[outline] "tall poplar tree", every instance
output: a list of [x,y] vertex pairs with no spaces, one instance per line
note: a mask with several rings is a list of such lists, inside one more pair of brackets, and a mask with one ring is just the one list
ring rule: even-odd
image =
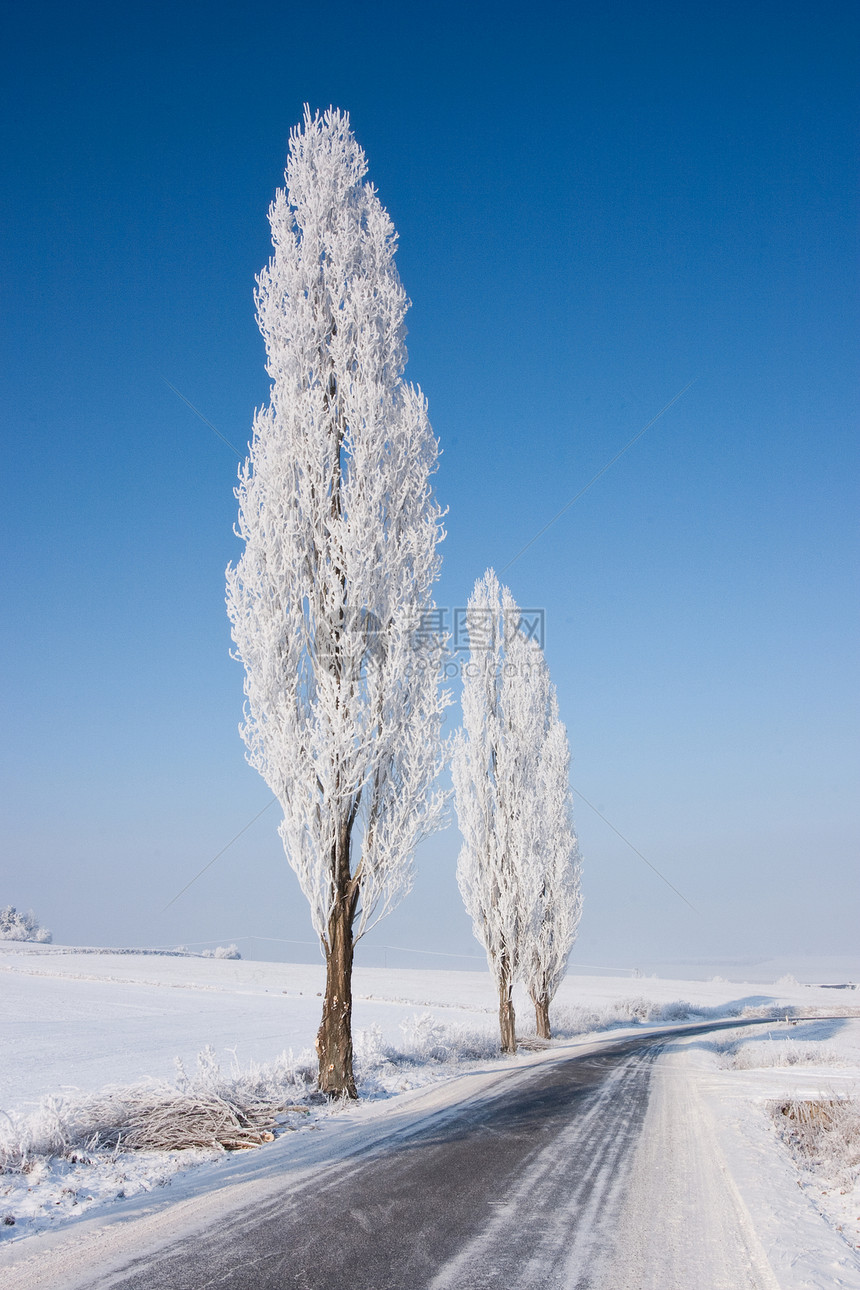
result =
[[439,454],[421,391],[403,381],[406,298],[394,261],[397,233],[366,176],[367,164],[344,112],[333,110],[312,116],[306,107],[303,125],[291,132],[285,190],[279,190],[269,212],[275,254],[258,278],[257,307],[271,381],[270,402],[255,415],[252,444],[236,490],[243,555],[227,572],[227,601],[236,651],[245,668],[245,718],[241,729],[250,763],[259,770],[283,807],[280,834],[309,906],[326,960],[326,988],[317,1042],[320,1088],[328,1094],[355,1096],[351,1028],[351,979],[355,942],[405,895],[412,885],[414,847],[444,821],[444,795],[434,787],[443,759],[440,727],[449,696],[437,688],[439,640],[434,636],[433,582],[438,578],[442,515],[430,485]]

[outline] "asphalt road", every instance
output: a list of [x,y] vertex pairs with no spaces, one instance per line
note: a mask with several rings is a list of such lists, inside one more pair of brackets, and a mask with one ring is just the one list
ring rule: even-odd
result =
[[432,1116],[413,1135],[398,1134],[366,1154],[341,1160],[253,1209],[242,1210],[175,1246],[141,1258],[93,1285],[125,1290],[288,1290],[470,1290],[593,1286],[598,1255],[610,1247],[648,1100],[654,1063],[661,1046],[660,1038],[646,1037],[609,1044],[603,1053],[513,1072],[500,1092]]

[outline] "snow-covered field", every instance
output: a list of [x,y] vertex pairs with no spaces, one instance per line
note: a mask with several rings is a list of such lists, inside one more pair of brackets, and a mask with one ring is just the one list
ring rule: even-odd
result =
[[[235,1105],[271,1108],[274,1136],[326,1127],[334,1132],[355,1113],[316,1101],[313,1092],[313,1041],[319,1020],[323,967],[76,950],[63,947],[0,942],[0,984],[5,1042],[0,1050],[0,1157],[0,1241],[8,1244],[86,1213],[121,1211],[123,1200],[166,1184],[195,1164],[201,1177],[223,1168],[231,1156],[208,1149],[157,1152],[124,1150],[119,1120],[147,1100],[163,1105],[178,1093]],[[860,1248],[860,1149],[843,1099],[860,1099],[860,997],[854,991],[799,985],[788,978],[775,985],[576,976],[565,979],[553,1009],[558,1046],[568,1052],[597,1034],[719,1016],[758,1016],[774,1019],[762,1027],[679,1040],[667,1058],[692,1083],[717,1124],[732,1173],[756,1175],[750,1161],[762,1160],[789,1179],[810,1216],[853,1249]],[[354,982],[357,1067],[364,1110],[445,1078],[531,1059],[498,1057],[496,1002],[488,973],[357,968]],[[807,1135],[797,1133],[797,1101],[815,1105]],[[532,1032],[529,1003],[517,1000],[519,1034]],[[814,1021],[786,1022],[791,1013],[817,1014]],[[828,1137],[834,1106],[842,1119]]]

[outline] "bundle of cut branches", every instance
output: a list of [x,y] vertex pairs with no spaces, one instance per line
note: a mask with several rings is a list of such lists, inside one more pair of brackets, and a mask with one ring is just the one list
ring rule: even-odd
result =
[[130,1106],[127,1120],[101,1139],[100,1144],[134,1150],[182,1150],[196,1148],[235,1150],[258,1146],[274,1139],[275,1116],[280,1108],[263,1104],[242,1108],[212,1091],[181,1092],[171,1088],[149,1098],[142,1096]]
[[0,1122],[0,1172],[25,1172],[36,1158],[54,1156],[67,1158],[101,1150],[158,1151],[205,1149],[231,1151],[259,1146],[274,1139],[276,1126],[291,1127],[286,1118],[293,1113],[308,1115],[308,1107],[225,1087],[217,1090],[195,1082],[183,1088],[165,1082],[147,1081],[135,1085],[108,1087],[91,1096],[45,1098],[36,1112],[25,1115],[6,1115]]

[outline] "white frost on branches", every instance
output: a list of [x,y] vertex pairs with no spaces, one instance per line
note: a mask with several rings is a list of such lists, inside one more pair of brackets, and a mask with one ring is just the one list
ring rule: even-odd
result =
[[558,719],[555,689],[549,682],[548,724],[539,750],[533,809],[538,819],[532,863],[527,870],[528,915],[525,951],[522,956],[522,978],[536,1006],[548,1008],[564,976],[572,947],[575,941],[582,911],[581,862],[572,820],[572,798],[569,783],[570,753],[565,727]]
[[457,814],[463,842],[458,862],[458,883],[477,938],[484,946],[504,1007],[514,980],[523,979],[535,1001],[552,999],[565,970],[581,914],[580,861],[573,828],[569,774],[570,757],[565,728],[559,719],[556,693],[540,645],[522,632],[520,612],[510,592],[490,569],[476,584],[466,612],[471,654],[463,678],[463,728],[456,736],[452,766]]
[[403,381],[406,298],[395,264],[396,232],[366,175],[367,165],[345,113],[334,110],[312,116],[306,107],[303,125],[291,133],[286,179],[269,212],[275,254],[259,277],[256,301],[272,384],[270,404],[257,412],[248,460],[240,470],[238,535],[245,541],[244,554],[227,572],[228,606],[238,656],[245,665],[245,720],[241,729],[250,760],[279,799],[284,814],[280,833],[324,946],[335,901],[343,898],[344,865],[357,897],[355,940],[394,906],[411,888],[415,845],[443,823],[445,795],[433,787],[444,760],[440,732],[448,695],[437,688],[440,641],[430,631],[443,516],[430,487],[439,454],[422,392]]
[[455,735],[452,770],[457,815],[463,842],[457,865],[458,884],[476,936],[487,952],[488,963],[501,990],[518,975],[523,907],[513,833],[519,809],[518,785],[510,779],[516,751],[508,746],[506,723],[502,704],[505,633],[505,618],[516,609],[509,590],[500,588],[495,574],[490,571],[477,582],[466,611],[471,654],[464,668],[462,702],[464,728]]
[[51,943],[52,935],[49,930],[41,926],[32,911],[26,912],[16,910],[12,905],[0,909],[0,940],[43,943]]

